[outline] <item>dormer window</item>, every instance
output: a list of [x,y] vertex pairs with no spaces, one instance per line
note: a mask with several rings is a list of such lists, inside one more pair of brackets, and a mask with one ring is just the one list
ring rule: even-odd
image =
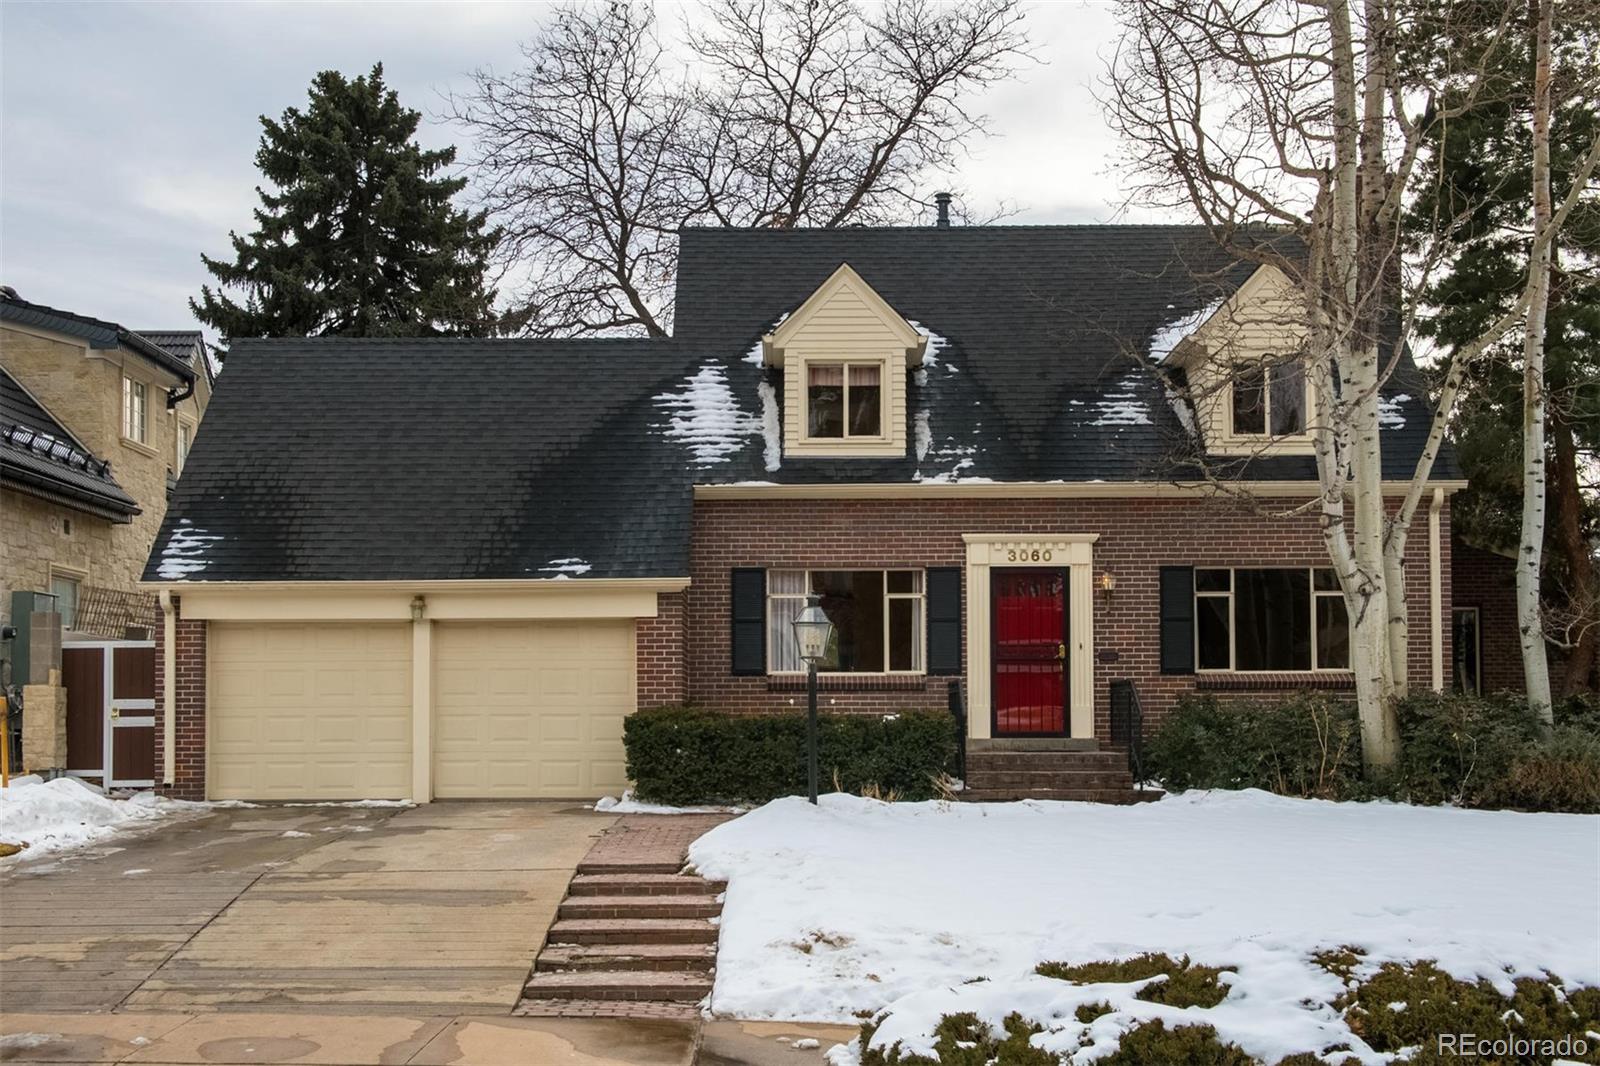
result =
[[882,363],[808,363],[807,408],[808,437],[816,439],[870,438],[879,440],[883,435],[883,414]]
[[1254,436],[1281,437],[1305,433],[1307,398],[1303,368],[1297,360],[1238,368],[1234,373],[1231,390],[1232,434],[1239,437]]

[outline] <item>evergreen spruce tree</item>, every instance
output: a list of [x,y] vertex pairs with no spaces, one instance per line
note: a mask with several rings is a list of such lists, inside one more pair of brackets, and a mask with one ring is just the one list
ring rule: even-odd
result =
[[[419,124],[420,112],[402,107],[377,64],[368,75],[349,80],[337,71],[324,71],[313,78],[307,109],[288,108],[277,122],[265,116],[256,165],[273,188],[256,188],[262,205],[254,210],[257,227],[246,239],[230,232],[235,257],[229,262],[202,255],[203,263],[220,284],[189,303],[197,317],[227,337],[317,335],[367,336],[484,335],[494,332],[493,291],[485,285],[486,264],[498,234],[484,231],[485,216],[455,209],[451,201],[467,181],[439,173],[455,160],[455,148],[426,151],[413,139]],[[227,289],[243,294],[236,302]]]

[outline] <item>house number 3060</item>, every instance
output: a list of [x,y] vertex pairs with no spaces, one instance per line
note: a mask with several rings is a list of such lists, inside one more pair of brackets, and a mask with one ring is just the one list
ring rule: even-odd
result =
[[1007,560],[1013,562],[1019,561],[1048,562],[1052,560],[1052,549],[1019,549],[1013,548],[1007,550]]

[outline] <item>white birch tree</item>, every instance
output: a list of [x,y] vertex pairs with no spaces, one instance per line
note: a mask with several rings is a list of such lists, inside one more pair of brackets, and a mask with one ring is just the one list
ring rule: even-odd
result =
[[[1406,694],[1409,624],[1405,576],[1407,536],[1425,498],[1465,370],[1524,319],[1533,299],[1532,276],[1519,301],[1474,340],[1453,350],[1433,410],[1427,440],[1401,494],[1385,493],[1378,403],[1412,336],[1415,302],[1409,298],[1446,255],[1442,241],[1403,256],[1399,215],[1414,197],[1418,158],[1429,126],[1452,119],[1473,103],[1499,36],[1491,31],[1478,52],[1414,62],[1409,46],[1451,30],[1454,6],[1404,0],[1122,0],[1122,35],[1111,65],[1104,99],[1109,118],[1123,139],[1140,204],[1177,209],[1198,219],[1224,248],[1243,259],[1276,265],[1295,284],[1304,303],[1307,339],[1300,354],[1313,387],[1312,438],[1317,467],[1322,536],[1343,588],[1352,631],[1352,665],[1368,767],[1388,767],[1399,752],[1394,703]],[[1600,160],[1597,138],[1562,203],[1533,235],[1534,247],[1546,249]],[[1503,29],[1516,9],[1506,0],[1499,25]],[[1292,250],[1268,235],[1292,236]],[[1451,220],[1439,218],[1438,233],[1447,233]]]

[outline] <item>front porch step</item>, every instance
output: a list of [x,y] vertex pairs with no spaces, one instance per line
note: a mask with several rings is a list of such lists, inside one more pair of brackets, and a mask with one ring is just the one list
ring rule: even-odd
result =
[[1070,769],[1066,770],[976,770],[969,767],[965,781],[968,789],[1025,788],[1108,789],[1131,788],[1134,780],[1126,768],[1119,770]]
[[712,944],[634,944],[554,945],[547,947],[538,957],[534,972],[587,971],[684,971],[708,973],[715,967],[716,947]]
[[1142,795],[1130,787],[1105,789],[1097,788],[1022,788],[1010,787],[977,789],[969,787],[960,793],[961,800],[967,802],[1011,802],[1030,799],[1043,800],[1089,802],[1119,805],[1140,802]]
[[570,896],[559,905],[558,916],[565,919],[698,918],[710,918],[720,914],[722,905],[714,895],[673,895],[657,894],[638,896]]
[[1071,751],[1092,752],[1101,750],[1100,740],[1093,738],[1035,737],[994,738],[968,739],[967,744],[968,752],[989,751]]
[[547,943],[552,945],[635,944],[716,944],[719,928],[704,918],[624,918],[574,919],[559,917],[551,927]]
[[703,999],[712,989],[712,977],[703,973],[640,971],[582,971],[534,973],[525,985],[524,996],[531,999],[679,1002],[694,1002]]
[[726,881],[710,881],[702,878],[672,873],[607,873],[603,874],[581,874],[573,878],[568,887],[568,896],[594,896],[703,895],[714,896],[726,891]]
[[599,861],[583,860],[576,866],[576,874],[581,876],[596,875],[676,875],[682,870],[682,863],[618,861]]
[[966,758],[968,774],[986,771],[1095,771],[1106,772],[1127,771],[1128,764],[1125,754],[1112,751],[1077,752],[1063,751],[1035,751],[1029,752],[985,751],[981,752],[969,751]]

